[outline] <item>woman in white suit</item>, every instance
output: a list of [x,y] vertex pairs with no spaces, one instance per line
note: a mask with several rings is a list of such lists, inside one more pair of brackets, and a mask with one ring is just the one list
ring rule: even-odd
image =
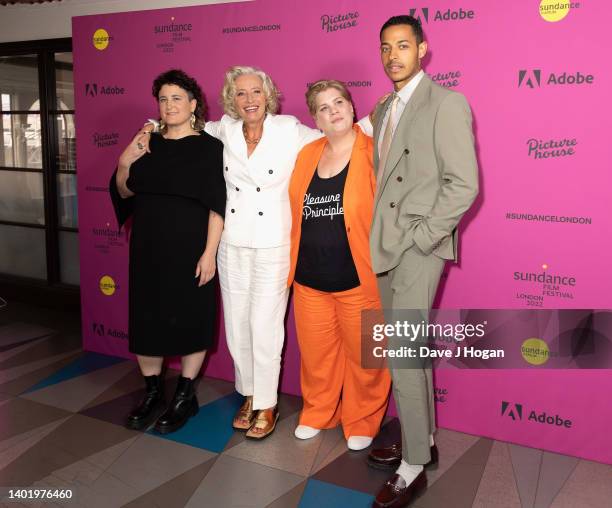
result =
[[288,292],[286,281],[289,269],[291,214],[288,196],[288,184],[298,152],[305,145],[322,136],[320,132],[303,125],[294,116],[276,115],[279,94],[268,74],[256,68],[235,66],[229,69],[225,77],[222,98],[225,113],[219,122],[207,122],[206,131],[224,142],[224,173],[227,191],[227,216],[218,254],[218,264],[227,341],[235,366],[236,390],[246,398],[233,421],[233,428],[247,431],[246,437],[261,440],[273,431],[278,419],[277,396]]

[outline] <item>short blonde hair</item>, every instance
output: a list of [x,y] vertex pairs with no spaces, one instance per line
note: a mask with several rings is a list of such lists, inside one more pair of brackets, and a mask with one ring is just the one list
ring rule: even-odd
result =
[[264,93],[266,100],[266,113],[275,114],[278,110],[278,101],[280,96],[279,92],[269,75],[257,68],[248,66],[233,66],[226,72],[224,83],[221,94],[221,103],[226,114],[235,119],[239,119],[239,115],[236,110],[234,103],[234,98],[236,90],[235,82],[238,77],[244,75],[256,75],[262,80]]
[[352,106],[353,103],[351,95],[345,83],[338,80],[319,80],[308,87],[305,95],[308,108],[311,115],[315,117],[316,111],[316,98],[318,94],[328,89],[333,88],[339,91],[342,97],[348,101]]

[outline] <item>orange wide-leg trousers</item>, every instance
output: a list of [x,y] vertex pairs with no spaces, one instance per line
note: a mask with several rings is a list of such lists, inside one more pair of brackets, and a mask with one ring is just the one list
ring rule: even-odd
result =
[[380,302],[368,299],[360,287],[340,292],[322,292],[294,282],[294,310],[298,339],[301,355],[301,386],[304,405],[300,417],[299,424],[321,429],[332,428],[341,423],[345,437],[356,436],[368,436],[373,437],[377,434],[387,407],[391,379],[388,369],[365,369],[361,367],[361,311],[380,308]]

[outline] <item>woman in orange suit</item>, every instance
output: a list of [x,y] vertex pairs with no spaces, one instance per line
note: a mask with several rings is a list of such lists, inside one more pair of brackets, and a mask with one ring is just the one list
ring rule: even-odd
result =
[[294,285],[294,304],[298,341],[301,353],[301,385],[304,404],[294,436],[300,439],[311,439],[323,429],[342,425],[349,449],[360,450],[369,446],[378,431],[387,406],[391,377],[386,369],[362,369],[361,364],[361,311],[381,308],[376,281],[371,265],[368,237],[372,218],[375,189],[375,177],[373,171],[373,142],[354,122],[354,111],[350,94],[343,83],[333,80],[321,80],[310,86],[306,94],[308,107],[318,127],[326,136],[305,146],[298,156],[289,187],[289,193],[292,212],[291,259],[288,283]]

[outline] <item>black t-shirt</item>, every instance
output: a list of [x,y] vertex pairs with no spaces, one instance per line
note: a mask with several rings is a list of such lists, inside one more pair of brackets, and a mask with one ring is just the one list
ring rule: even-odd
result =
[[358,287],[360,283],[349,245],[345,226],[343,204],[344,187],[348,171],[348,164],[341,172],[330,178],[320,178],[316,170],[304,198],[301,235],[295,278],[298,283],[321,291],[332,292],[349,290]]

